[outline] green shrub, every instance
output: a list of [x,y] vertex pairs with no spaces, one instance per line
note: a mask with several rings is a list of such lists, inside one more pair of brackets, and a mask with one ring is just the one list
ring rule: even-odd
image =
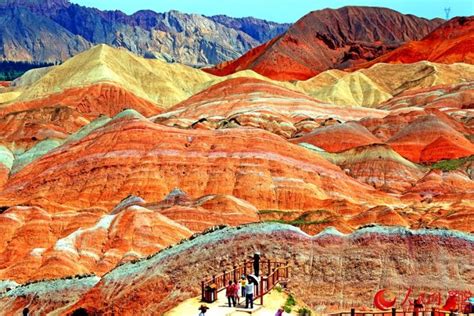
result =
[[474,156],[470,156],[470,157],[458,159],[447,160],[443,160],[433,164],[431,166],[432,169],[439,169],[445,171],[451,171],[456,170],[460,168],[466,163],[474,160]]
[[287,213],[286,211],[280,210],[260,210],[259,209],[258,214],[262,215],[267,214],[274,214],[274,213],[278,214],[283,213]]
[[284,307],[284,311],[287,313],[291,313],[293,307],[296,306],[296,301],[293,295],[289,294],[289,295],[285,303]]
[[307,308],[303,308],[305,307],[301,308],[297,311],[299,315],[304,316],[311,316],[312,312]]

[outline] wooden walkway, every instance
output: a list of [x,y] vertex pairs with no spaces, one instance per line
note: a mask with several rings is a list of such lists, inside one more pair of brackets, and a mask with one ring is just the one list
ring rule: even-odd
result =
[[[254,301],[260,300],[260,305],[263,305],[263,297],[279,284],[286,286],[286,284],[289,280],[289,273],[290,267],[288,262],[282,262],[267,260],[260,260],[259,269],[259,274],[260,278],[259,283],[255,288]],[[225,270],[220,274],[204,279],[201,283],[202,301],[205,301],[206,293],[206,289],[209,287],[215,288],[215,292],[216,300],[220,300],[220,298],[225,297],[225,293],[219,293],[224,290],[230,280],[237,282],[239,281],[242,275],[254,275],[254,260],[244,261],[241,265],[235,266],[230,270]],[[240,302],[245,301],[245,298],[240,298]]]

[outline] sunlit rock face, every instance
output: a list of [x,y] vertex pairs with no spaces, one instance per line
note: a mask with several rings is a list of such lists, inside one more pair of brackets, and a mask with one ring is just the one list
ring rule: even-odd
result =
[[441,119],[434,115],[429,115],[417,118],[390,138],[388,142],[392,148],[406,158],[414,162],[435,162],[444,159],[453,159],[471,156],[474,152],[474,145],[462,134]]
[[120,263],[143,257],[176,243],[192,234],[187,228],[156,212],[137,206],[132,206],[115,214],[108,214],[104,209],[96,208],[85,209],[79,212],[67,211],[51,214],[43,209],[35,207],[13,207],[0,214],[0,226],[3,233],[0,242],[1,248],[0,257],[2,264],[0,268],[0,279],[22,282],[45,279],[51,279],[93,273],[101,276]]
[[178,104],[165,113],[154,117],[154,121],[169,126],[174,126],[182,128],[207,129],[220,129],[244,127],[249,127],[263,129],[286,138],[290,138],[305,133],[319,126],[326,126],[336,122],[366,118],[381,118],[387,115],[386,111],[359,107],[353,108],[324,103],[297,91],[292,90],[293,86],[282,87],[274,83],[252,78],[232,78],[216,84]]
[[472,36],[474,29],[474,17],[456,17],[441,25],[421,40],[409,42],[397,49],[361,66],[365,67],[377,63],[411,63],[423,60],[444,63],[452,63],[461,62],[474,64],[474,53],[471,48],[474,43]]
[[[123,265],[115,269],[105,276],[83,296],[68,311],[83,307],[90,312],[102,313],[115,311],[132,310],[139,308],[150,313],[162,313],[186,299],[199,294],[201,279],[213,273],[220,273],[224,269],[232,267],[235,261],[257,250],[261,252],[264,258],[287,260],[291,265],[289,289],[311,307],[327,311],[348,306],[371,306],[375,292],[384,287],[402,297],[410,287],[417,293],[421,291],[439,291],[444,293],[446,288],[472,291],[471,258],[474,242],[470,235],[445,231],[422,230],[412,231],[401,228],[391,228],[375,227],[362,229],[350,235],[345,235],[333,230],[328,230],[314,237],[308,236],[292,226],[276,224],[255,224],[238,228],[228,228],[204,235],[164,251],[149,259]],[[14,291],[0,301],[4,304],[22,300]],[[42,296],[32,299],[37,304],[42,302]],[[162,290],[157,292],[157,286]]]
[[292,139],[292,142],[301,144],[304,143],[312,145],[323,149],[328,152],[340,152],[351,149],[356,147],[370,145],[380,143],[380,140],[376,137],[368,130],[363,126],[355,122],[349,122],[345,124],[337,124],[332,126],[317,128],[301,137]]
[[440,24],[441,20],[427,20],[401,14],[392,10],[381,8],[351,7],[346,7],[335,10],[328,9],[311,12],[297,22],[286,32],[280,36],[250,51],[238,59],[231,62],[227,62],[205,71],[219,75],[226,75],[242,69],[251,69],[261,74],[276,80],[305,80],[327,69],[349,67],[375,58],[399,46],[404,42],[421,38]]
[[[240,263],[256,250],[268,259],[288,261],[292,265],[290,290],[318,312],[372,307],[373,293],[384,287],[400,297],[411,287],[416,293],[451,290],[472,290],[473,275],[474,165],[473,131],[474,69],[470,50],[472,18],[454,18],[433,31],[442,21],[417,18],[381,8],[350,7],[311,12],[280,36],[287,27],[251,18],[205,17],[172,12],[161,15],[146,11],[130,16],[117,12],[91,11],[63,0],[0,0],[0,25],[2,14],[23,13],[12,20],[25,22],[18,35],[37,21],[40,26],[30,35],[41,43],[55,16],[60,24],[69,23],[63,14],[80,11],[80,28],[84,26],[83,16],[95,27],[82,32],[86,42],[72,34],[60,34],[55,44],[40,50],[45,58],[63,57],[64,42],[74,57],[58,65],[32,70],[12,82],[0,82],[0,312],[17,315],[28,305],[32,314],[67,314],[82,307],[91,314],[128,314],[138,310],[145,314],[161,314],[190,297],[199,295],[201,279]],[[238,59],[206,71],[170,61],[176,55],[193,64],[238,57],[240,50],[271,40]],[[103,42],[130,49],[120,49],[102,44],[92,47],[88,38],[104,36],[110,29],[93,30],[107,19],[119,19],[126,27]],[[7,51],[19,58],[37,58],[17,45]],[[134,37],[138,29],[149,30],[148,37]],[[5,29],[3,40],[11,42],[10,29]],[[41,13],[43,20],[31,19]],[[7,8],[15,3],[20,9]]]
[[11,177],[0,196],[1,205],[33,204],[55,211],[66,209],[80,209],[93,206],[111,209],[124,198],[131,194],[141,197],[148,201],[160,201],[174,188],[180,188],[195,198],[210,194],[231,195],[249,202],[259,209],[308,209],[316,207],[325,199],[345,199],[373,204],[383,202],[392,203],[394,199],[356,181],[344,174],[340,168],[328,162],[317,154],[292,144],[277,136],[257,129],[243,129],[212,131],[183,130],[155,124],[131,112],[127,112],[114,118],[111,122],[74,142],[67,143],[23,168]]

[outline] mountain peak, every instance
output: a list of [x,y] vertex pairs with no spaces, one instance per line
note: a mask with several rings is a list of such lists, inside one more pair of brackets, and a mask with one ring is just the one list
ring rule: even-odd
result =
[[0,6],[19,6],[28,7],[33,8],[31,7],[45,8],[66,7],[70,5],[71,3],[67,0],[0,0]]

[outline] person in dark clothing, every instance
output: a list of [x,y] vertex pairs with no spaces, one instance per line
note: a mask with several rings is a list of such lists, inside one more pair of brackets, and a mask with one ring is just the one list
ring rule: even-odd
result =
[[23,316],[29,316],[29,308],[24,308],[23,311]]
[[424,307],[424,305],[417,299],[415,299],[414,304],[413,316],[419,316],[420,311],[422,311]]
[[253,259],[254,273],[257,278],[259,277],[260,259],[260,253],[258,252],[257,251],[254,255]]
[[199,316],[205,316],[206,313],[209,308],[207,306],[203,305],[202,304],[198,310],[200,311]]
[[80,309],[76,309],[72,314],[72,316],[88,316],[89,314],[85,308],[78,308]]

